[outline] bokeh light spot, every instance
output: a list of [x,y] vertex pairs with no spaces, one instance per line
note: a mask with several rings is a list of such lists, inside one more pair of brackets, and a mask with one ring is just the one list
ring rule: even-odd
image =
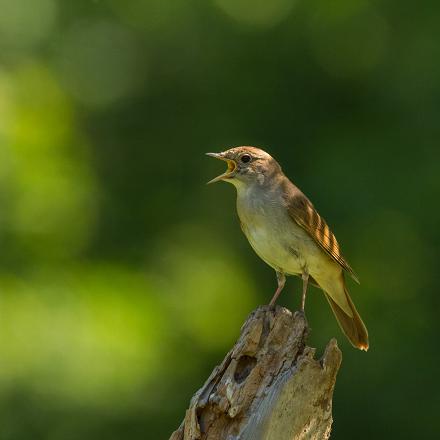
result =
[[250,276],[246,272],[240,263],[233,257],[230,249],[201,228],[181,226],[180,234],[171,234],[173,244],[162,246],[162,259],[166,261],[167,273],[167,280],[164,285],[170,294],[168,298],[171,307],[177,311],[180,323],[184,331],[205,350],[225,349],[238,335],[238,331],[244,319],[256,304],[256,288]]
[[166,36],[178,34],[181,39],[181,28],[193,22],[194,8],[189,0],[174,0],[170,1],[156,0],[132,0],[128,2],[121,0],[105,0],[120,19],[124,22],[144,33],[150,34],[160,38]]
[[10,94],[11,101],[10,110],[13,115],[7,129],[10,140],[15,144],[17,149],[24,149],[28,153],[32,151],[37,152],[43,149],[54,153],[62,148],[64,141],[70,137],[73,120],[71,108],[71,104],[51,71],[41,64],[31,62],[18,66],[11,77],[12,90]]
[[57,64],[62,82],[77,100],[87,105],[100,107],[110,105],[123,98],[131,95],[145,79],[145,53],[141,52],[133,35],[129,30],[111,22],[91,22],[75,26],[69,31],[59,49]]
[[56,400],[68,400],[92,406],[114,406],[117,400],[126,404],[137,397],[136,389],[149,379],[156,370],[161,351],[160,332],[161,315],[160,305],[153,300],[148,281],[144,274],[115,265],[64,267],[56,275],[41,268],[35,275],[22,279],[0,275],[0,287],[2,294],[0,299],[2,331],[0,335],[0,384],[6,387],[12,377],[16,384],[25,383],[36,391]]
[[[53,258],[75,254],[83,248],[93,230],[96,211],[96,188],[93,174],[87,163],[83,161],[87,154],[85,142],[76,138],[74,130],[74,120],[70,101],[58,84],[53,74],[41,65],[34,63],[27,63],[16,68],[11,75],[5,77],[8,84],[7,92],[2,95],[7,99],[1,110],[6,116],[0,129],[0,137],[4,137],[0,156],[4,161],[0,166],[0,179],[3,202],[2,228],[15,236],[21,247],[21,253],[25,250],[28,257],[35,255]],[[0,76],[0,94],[2,81]]]
[[54,0],[0,0],[0,35],[1,43],[10,46],[18,47],[35,45],[47,36],[52,29],[56,16],[56,5]]
[[293,0],[274,0],[270,1],[258,0],[214,0],[217,6],[228,15],[237,21],[244,24],[264,28],[270,27],[277,24],[288,15],[297,2]]

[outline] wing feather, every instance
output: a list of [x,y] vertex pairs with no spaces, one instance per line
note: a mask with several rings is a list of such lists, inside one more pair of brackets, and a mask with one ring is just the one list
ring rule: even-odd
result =
[[292,184],[293,188],[289,188],[289,190],[286,194],[286,201],[288,212],[291,218],[308,233],[323,250],[339,264],[342,268],[348,272],[357,283],[359,283],[359,279],[349,264],[342,255],[336,238],[323,218],[318,213],[308,198],[297,188]]

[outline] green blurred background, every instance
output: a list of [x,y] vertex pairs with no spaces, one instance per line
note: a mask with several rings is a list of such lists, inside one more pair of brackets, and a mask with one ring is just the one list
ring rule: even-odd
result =
[[[310,342],[321,354],[328,339],[336,335],[344,355],[334,398],[334,439],[437,439],[440,390],[438,382],[439,286],[440,94],[440,4],[436,2],[337,0],[130,0],[0,0],[0,440],[43,439],[166,439],[179,424],[191,397],[234,342],[249,311],[270,299],[275,287],[275,275],[253,252],[237,225],[234,188],[221,184],[207,188],[205,182],[224,170],[222,165],[203,154],[242,144],[263,146],[279,160],[287,174],[303,189],[333,228],[349,261],[361,277],[360,287],[349,281],[351,293],[369,328],[372,347],[367,354],[352,349],[342,335],[321,292],[311,288],[306,311],[312,330]],[[280,302],[292,309],[299,307],[299,280],[291,278]]]

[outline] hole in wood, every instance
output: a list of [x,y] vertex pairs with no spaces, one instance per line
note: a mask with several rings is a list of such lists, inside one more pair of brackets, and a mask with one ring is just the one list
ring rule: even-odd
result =
[[244,355],[238,360],[236,368],[234,374],[234,380],[239,384],[243,382],[249,375],[252,370],[255,366],[257,362],[255,358],[250,356]]

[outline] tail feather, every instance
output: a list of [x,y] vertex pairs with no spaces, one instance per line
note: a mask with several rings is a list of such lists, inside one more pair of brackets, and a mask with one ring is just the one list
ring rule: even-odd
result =
[[352,317],[348,316],[340,306],[326,293],[325,295],[341,328],[354,347],[367,351],[369,347],[368,332],[350,297],[344,281],[344,289],[347,301],[352,312]]

